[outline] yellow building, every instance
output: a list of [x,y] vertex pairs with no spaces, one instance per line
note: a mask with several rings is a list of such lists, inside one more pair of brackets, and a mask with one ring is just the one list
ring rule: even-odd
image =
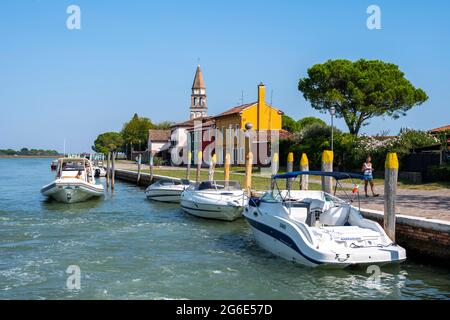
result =
[[[265,102],[265,86],[261,83],[258,87],[258,101],[234,107],[218,115],[213,117],[215,124],[215,128],[221,132],[224,137],[223,144],[217,140],[216,148],[223,148],[223,146],[226,142],[226,129],[241,129],[245,130],[247,124],[251,124],[253,130],[257,133],[260,131],[272,130],[279,131],[282,129],[282,116],[283,112]],[[244,148],[240,147],[241,148],[233,148],[232,157],[234,163],[241,161],[244,155]],[[258,141],[262,143],[267,141]],[[224,154],[225,150],[222,152],[218,152]],[[237,143],[235,140],[234,147]]]

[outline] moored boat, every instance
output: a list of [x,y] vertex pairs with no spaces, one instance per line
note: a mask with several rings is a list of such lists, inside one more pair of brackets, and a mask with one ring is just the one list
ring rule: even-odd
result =
[[84,158],[64,158],[59,160],[56,178],[53,182],[45,186],[41,189],[41,193],[46,196],[50,197],[60,202],[67,203],[72,203],[81,202],[93,197],[98,197],[104,195],[104,189],[103,185],[97,184],[95,182],[94,174],[92,166],[89,160]]
[[[281,190],[276,188],[265,193],[261,198],[251,198],[243,213],[250,226],[256,240],[261,247],[278,256],[310,267],[327,266],[342,268],[352,265],[364,265],[398,263],[406,260],[406,251],[391,240],[380,225],[373,221],[363,218],[359,209],[352,206],[352,199],[347,202],[323,191],[297,190]],[[293,179],[300,175],[312,175],[333,177],[337,181],[352,178],[360,179],[361,175],[337,172],[294,172],[272,176],[274,180],[283,179]]]
[[242,212],[247,200],[238,182],[234,181],[205,181],[188,188],[181,194],[181,207],[183,211],[192,215],[203,218],[223,220],[228,221],[232,221],[242,216]]
[[190,180],[178,180],[172,179],[174,180],[160,180],[154,183],[147,188],[145,192],[147,198],[151,200],[163,202],[180,203],[181,195],[186,188],[190,186]]

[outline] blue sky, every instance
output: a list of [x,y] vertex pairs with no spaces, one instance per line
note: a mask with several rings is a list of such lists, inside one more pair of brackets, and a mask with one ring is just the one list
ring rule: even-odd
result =
[[[170,1],[32,0],[2,1],[0,8],[0,149],[30,147],[62,150],[64,137],[70,152],[89,151],[95,137],[103,131],[120,131],[123,123],[135,113],[151,118],[155,122],[166,120],[181,121],[188,118],[191,85],[199,57],[207,87],[209,114],[216,114],[238,103],[243,89],[245,103],[255,100],[259,81],[266,84],[269,96],[273,89],[273,104],[295,119],[313,115],[329,121],[329,116],[314,111],[297,90],[298,78],[305,76],[308,66],[331,59],[379,59],[398,64],[413,84],[424,89],[430,98],[426,103],[409,112],[407,116],[398,120],[375,119],[363,131],[371,135],[386,130],[395,135],[401,127],[428,129],[450,123],[450,1],[321,1],[249,1]],[[367,8],[371,3],[381,7],[382,30],[366,29]],[[81,7],[81,30],[66,29],[67,8],[71,3]],[[345,124],[339,119],[336,126],[346,131]]]

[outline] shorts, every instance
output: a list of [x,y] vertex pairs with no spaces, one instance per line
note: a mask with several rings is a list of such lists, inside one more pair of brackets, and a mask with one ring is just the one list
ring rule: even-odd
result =
[[373,179],[373,175],[371,174],[364,174],[363,176],[363,180],[366,181],[372,181]]

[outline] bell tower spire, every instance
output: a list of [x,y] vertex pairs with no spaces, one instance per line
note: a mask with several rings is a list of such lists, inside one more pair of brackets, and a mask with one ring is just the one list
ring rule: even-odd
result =
[[206,90],[206,87],[204,82],[202,72],[199,64],[196,71],[192,87],[191,99],[190,114],[190,120],[198,117],[203,117],[207,116]]

